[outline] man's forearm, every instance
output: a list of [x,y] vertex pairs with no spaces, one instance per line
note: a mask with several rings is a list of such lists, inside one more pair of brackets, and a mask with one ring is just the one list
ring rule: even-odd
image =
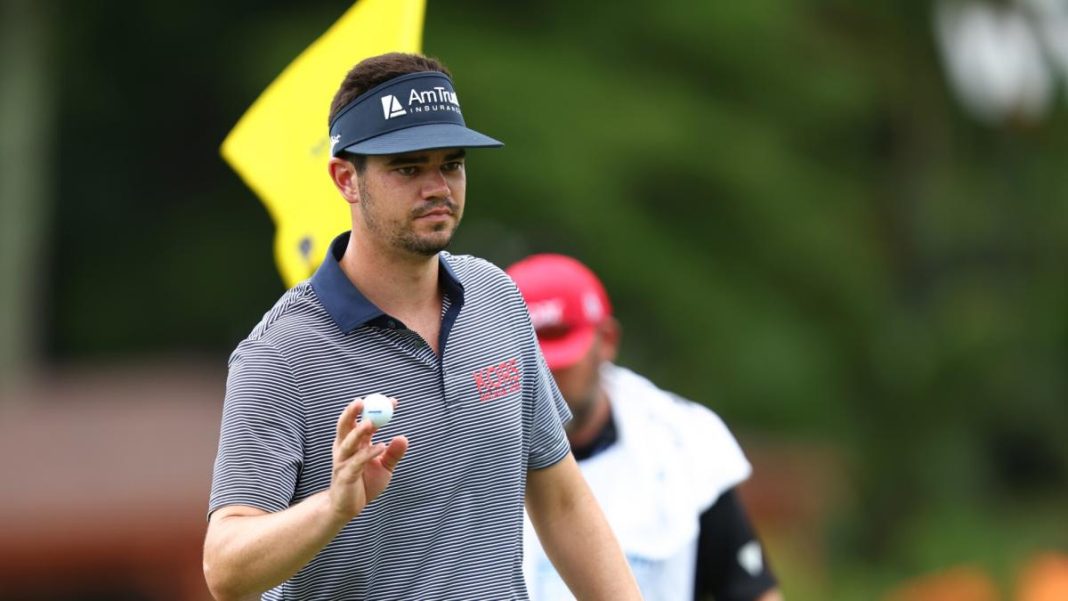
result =
[[331,509],[325,490],[281,512],[249,514],[236,513],[226,508],[218,510],[210,523],[204,549],[204,572],[207,583],[214,597],[220,601],[258,599],[259,595],[294,575],[337,535],[348,521]]
[[545,530],[545,536],[539,529],[539,537],[550,558],[577,600],[604,600],[639,599],[633,577],[618,544],[606,524],[586,521],[579,513],[560,515],[553,525]]

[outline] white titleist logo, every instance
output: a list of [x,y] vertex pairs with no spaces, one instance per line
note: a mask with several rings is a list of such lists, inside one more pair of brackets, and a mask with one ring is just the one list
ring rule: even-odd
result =
[[531,320],[535,330],[559,325],[563,322],[564,314],[564,302],[560,299],[552,299],[547,301],[532,303],[529,305],[529,309]]
[[385,95],[381,99],[384,117],[386,120],[396,117],[407,114],[407,113],[402,107],[397,98],[393,95]]

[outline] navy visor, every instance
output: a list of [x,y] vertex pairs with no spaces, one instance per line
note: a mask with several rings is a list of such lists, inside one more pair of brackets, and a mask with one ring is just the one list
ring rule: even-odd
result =
[[431,71],[408,74],[389,80],[362,94],[339,111],[330,125],[331,153],[337,157],[342,151],[364,155],[387,155],[442,148],[501,147],[503,143],[466,127],[457,96],[450,80],[444,73]]

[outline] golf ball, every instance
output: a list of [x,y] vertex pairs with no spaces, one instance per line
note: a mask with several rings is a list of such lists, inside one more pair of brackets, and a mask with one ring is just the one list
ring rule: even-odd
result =
[[393,405],[391,399],[382,394],[374,393],[363,398],[364,407],[361,420],[369,420],[374,424],[376,428],[382,428],[390,421],[393,415]]

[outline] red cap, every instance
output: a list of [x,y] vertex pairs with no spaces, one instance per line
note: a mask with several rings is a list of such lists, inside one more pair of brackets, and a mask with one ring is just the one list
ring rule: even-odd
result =
[[507,272],[516,283],[525,300],[546,361],[550,369],[569,367],[580,360],[590,348],[595,338],[596,326],[612,313],[608,297],[602,284],[592,271],[575,259],[557,254],[537,254],[522,260],[508,268]]

